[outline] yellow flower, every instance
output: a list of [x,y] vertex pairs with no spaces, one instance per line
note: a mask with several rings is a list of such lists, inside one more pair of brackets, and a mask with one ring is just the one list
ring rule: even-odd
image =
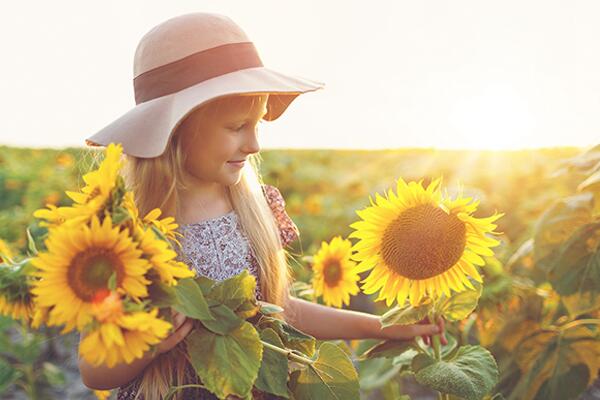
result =
[[70,154],[66,153],[62,153],[57,156],[56,161],[57,164],[63,167],[70,167],[74,162],[73,158]]
[[99,327],[88,334],[81,341],[79,349],[80,355],[90,364],[96,366],[103,364],[111,367],[118,363],[130,363],[134,360],[142,357],[145,352],[149,350],[150,346],[161,342],[168,334],[172,324],[157,317],[158,309],[154,308],[149,312],[135,312],[128,314],[121,312],[113,313],[112,318],[101,323]]
[[[4,263],[9,261],[8,258],[9,259],[15,258],[9,246],[4,240],[0,239],[0,263]],[[2,255],[6,256],[8,259],[6,259],[8,260],[3,259]]]
[[323,300],[328,306],[332,305],[339,308],[342,308],[342,300],[345,305],[349,305],[350,295],[355,295],[360,291],[357,282],[360,278],[357,273],[352,271],[356,264],[350,260],[352,242],[343,239],[336,235],[329,244],[323,241],[320,249],[314,257],[312,268],[314,273],[312,283],[316,296],[323,296]]
[[27,322],[32,318],[34,310],[33,307],[33,303],[30,301],[25,301],[22,299],[15,301],[10,301],[9,298],[2,294],[0,294],[0,315],[4,315],[10,317],[15,320],[21,320]]
[[80,218],[82,214],[75,208],[66,206],[58,207],[54,204],[48,203],[45,208],[40,209],[33,211],[33,216],[37,218],[47,220],[39,222],[39,226],[51,228],[59,226],[69,220],[74,225],[85,221],[86,218]]
[[109,398],[111,393],[111,391],[107,390],[94,390],[94,395],[100,400],[105,400]]
[[79,204],[84,204],[89,202],[94,199],[99,198],[98,204],[103,205],[110,195],[112,190],[115,186],[119,172],[124,163],[121,161],[122,153],[122,144],[111,143],[107,146],[104,160],[100,164],[98,169],[87,173],[82,177],[87,186],[81,189],[81,193],[77,192],[67,191],[66,194]]
[[142,252],[128,234],[128,229],[122,230],[117,226],[113,228],[110,216],[106,216],[101,225],[98,217],[94,215],[90,226],[84,224],[72,228],[63,226],[50,230],[46,244],[48,251],[40,253],[30,261],[39,269],[33,274],[41,278],[35,282],[32,291],[37,297],[37,303],[42,307],[52,307],[49,313],[48,325],[66,324],[63,334],[76,327],[80,330],[91,321],[90,306],[95,296],[108,288],[108,280],[114,272],[116,279],[116,287],[136,300],[148,295],[147,286],[151,282],[143,276],[151,266],[148,260],[141,258]]
[[460,292],[469,288],[474,289],[469,276],[482,283],[482,279],[474,265],[486,265],[480,255],[492,256],[493,252],[489,248],[499,245],[499,241],[486,237],[485,233],[500,234],[492,231],[496,226],[493,222],[501,217],[503,213],[484,218],[476,218],[470,215],[476,210],[479,201],[469,204],[472,198],[462,198],[462,190],[455,200],[443,198],[437,186],[442,178],[435,179],[425,190],[421,185],[422,181],[406,183],[401,177],[397,183],[397,195],[390,188],[387,199],[376,193],[376,205],[371,198],[371,206],[356,213],[364,220],[349,225],[355,229],[349,236],[361,239],[352,247],[358,252],[351,258],[359,262],[354,271],[358,273],[371,270],[369,276],[363,280],[361,289],[368,295],[381,290],[376,301],[385,299],[388,307],[396,300],[401,307],[408,296],[411,305],[418,305],[421,299],[428,295],[436,300],[443,293],[450,297],[450,289]]
[[191,270],[185,263],[175,260],[177,253],[169,248],[169,243],[157,237],[152,229],[141,229],[137,231],[140,233],[139,241],[139,245],[143,252],[145,257],[149,259],[152,266],[153,270],[157,272],[161,281],[171,286],[177,285],[176,278],[186,278],[195,276],[195,272]]
[[148,213],[144,218],[143,221],[150,224],[150,223],[157,227],[162,234],[169,239],[174,241],[176,243],[181,247],[180,242],[176,238],[176,236],[183,237],[183,235],[175,230],[179,225],[175,221],[174,217],[167,217],[160,220],[158,218],[162,212],[159,208],[155,208]]

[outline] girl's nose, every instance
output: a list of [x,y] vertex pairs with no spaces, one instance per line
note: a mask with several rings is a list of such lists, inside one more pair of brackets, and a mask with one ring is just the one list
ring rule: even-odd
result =
[[250,154],[257,153],[260,151],[260,147],[257,136],[257,131],[253,132],[248,132],[247,137],[245,144],[244,145],[244,150],[245,152]]

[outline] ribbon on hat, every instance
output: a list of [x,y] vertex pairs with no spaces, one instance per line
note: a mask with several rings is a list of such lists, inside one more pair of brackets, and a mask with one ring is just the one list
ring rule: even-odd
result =
[[223,45],[197,52],[183,58],[147,71],[134,78],[134,89],[136,105],[138,104],[173,93],[215,77],[247,68],[264,67],[253,42],[243,42]]

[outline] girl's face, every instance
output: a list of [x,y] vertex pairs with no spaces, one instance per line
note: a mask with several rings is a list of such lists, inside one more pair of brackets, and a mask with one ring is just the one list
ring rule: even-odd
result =
[[260,148],[258,141],[258,124],[267,111],[266,107],[268,95],[254,97],[246,96],[236,96],[218,99],[203,112],[194,112],[186,118],[178,128],[186,158],[184,171],[196,186],[220,184],[227,186],[236,184],[241,177],[242,171],[248,165],[248,155],[259,152]]

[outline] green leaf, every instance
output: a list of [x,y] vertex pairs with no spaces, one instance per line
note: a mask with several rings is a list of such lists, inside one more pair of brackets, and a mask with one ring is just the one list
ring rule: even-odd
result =
[[148,288],[148,293],[153,305],[157,307],[162,308],[173,306],[177,301],[176,289],[172,286],[170,286],[160,281],[154,281]]
[[562,243],[568,239],[577,228],[592,221],[592,217],[593,197],[591,193],[583,193],[558,200],[557,200],[544,212],[536,224],[534,235],[534,253],[536,265],[538,265],[547,272],[554,260],[556,248]]
[[316,340],[315,338],[300,331],[290,325],[279,319],[268,317],[263,317],[258,324],[259,329],[271,328],[279,335],[286,347],[300,352],[310,357],[314,356],[316,349]]
[[262,314],[266,315],[280,313],[284,311],[285,310],[281,307],[275,304],[268,303],[261,300],[259,304],[260,308],[259,310]]
[[548,273],[548,277],[554,289],[561,295],[570,295],[579,292],[585,292],[589,291],[596,292],[600,291],[600,251],[591,254],[587,248],[586,241],[593,236],[595,232],[600,231],[600,223],[593,223],[584,225],[578,228],[566,242],[560,246],[557,256],[552,264],[552,268]]
[[380,388],[387,384],[390,381],[398,376],[403,371],[403,366],[394,366],[391,359],[381,358],[374,358],[358,362],[359,376],[359,385],[361,390],[369,391]]
[[29,228],[26,229],[28,248],[29,252],[33,255],[37,255],[38,253],[38,251],[35,244],[35,241],[32,236]]
[[204,321],[211,321],[215,318],[212,316],[205,298],[198,284],[191,278],[179,279],[177,286],[172,287],[175,289],[177,303],[172,307],[177,311],[187,316]]
[[254,316],[258,313],[260,308],[258,304],[253,300],[251,301],[246,301],[239,306],[236,310],[235,313],[241,318],[246,319],[250,318]]
[[251,301],[255,299],[256,278],[246,269],[235,276],[221,281],[214,284],[207,297],[225,305],[234,311],[246,301]]
[[241,397],[245,397],[249,395],[259,372],[263,351],[263,347],[256,329],[249,323],[244,321],[240,326],[226,335],[215,334],[206,329],[199,327],[191,332],[185,339],[192,364],[202,382],[209,390],[222,400],[231,394]]
[[[582,371],[583,376],[578,377],[577,380],[586,378],[587,382],[584,387],[591,385],[595,378],[600,367],[600,337],[597,328],[593,329],[581,324],[562,331],[548,330],[538,330],[527,336],[513,351],[516,362],[522,373],[521,378],[511,394],[511,399],[517,395],[521,398],[534,398],[546,381],[545,392],[553,394],[548,399],[561,398],[556,396],[560,391],[561,382],[566,372],[578,365],[585,365],[587,371]],[[575,397],[579,395],[575,386],[571,386],[572,390],[571,395]]]
[[113,271],[110,276],[108,280],[108,289],[111,291],[116,291],[116,283],[117,285],[116,278],[116,271]]
[[[286,356],[271,349],[264,347],[262,361],[258,376],[255,385],[259,390],[289,399],[287,384],[288,374],[288,361]],[[284,349],[284,344],[274,330],[267,328],[260,333],[261,340]]]
[[199,275],[194,278],[194,280],[198,285],[202,291],[205,297],[207,297],[210,292],[210,291],[215,283],[215,281],[207,277],[202,275]]
[[412,364],[412,368],[415,373],[415,377],[418,383],[441,392],[462,397],[468,400],[480,400],[493,389],[497,382],[499,375],[496,362],[492,355],[484,347],[467,345],[459,348],[454,358],[447,361],[438,361],[426,354],[420,354],[414,357]]
[[22,372],[14,368],[8,363],[1,359],[0,360],[0,394],[4,393],[7,389],[19,379],[23,374]]
[[43,362],[43,374],[47,381],[51,386],[63,386],[66,382],[66,378],[63,371],[55,365],[49,362]]
[[239,317],[228,307],[222,304],[218,304],[218,305],[210,307],[210,313],[214,316],[214,320],[203,320],[202,323],[207,329],[217,334],[224,335],[229,333],[240,326],[245,321]]
[[478,301],[481,296],[483,287],[478,281],[473,281],[476,290],[469,289],[459,292],[452,292],[452,295],[447,299],[444,294],[436,307],[444,316],[448,321],[460,321],[467,318],[477,307]]
[[290,388],[293,394],[296,399],[320,399],[359,400],[359,389],[358,376],[351,361],[341,348],[331,343],[325,342],[319,348],[317,360],[311,365],[304,369],[293,372],[290,379]]
[[132,218],[131,217],[129,213],[125,208],[120,206],[116,206],[113,211],[112,216],[113,224],[117,225],[121,224],[127,220]]
[[396,306],[381,316],[381,321],[382,327],[385,327],[398,324],[401,325],[415,324],[425,318],[433,307],[433,303],[428,299],[424,299],[424,302],[414,307],[407,302],[404,306]]
[[414,339],[412,340],[386,340],[370,348],[363,353],[358,359],[363,360],[380,357],[391,358],[395,357],[403,353],[409,349],[416,349],[418,346]]

